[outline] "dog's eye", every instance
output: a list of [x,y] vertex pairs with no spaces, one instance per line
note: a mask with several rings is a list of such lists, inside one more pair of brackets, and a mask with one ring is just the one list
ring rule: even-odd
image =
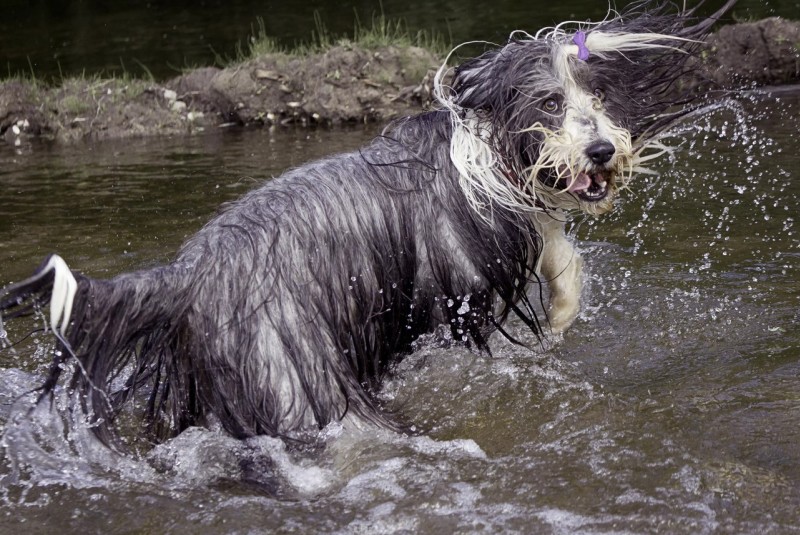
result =
[[593,92],[594,96],[601,101],[601,102],[605,100],[606,94],[605,96],[605,91],[599,88],[595,88]]
[[552,113],[557,111],[559,107],[557,100],[552,98],[548,98],[550,99],[545,100],[543,104],[543,109],[548,112]]

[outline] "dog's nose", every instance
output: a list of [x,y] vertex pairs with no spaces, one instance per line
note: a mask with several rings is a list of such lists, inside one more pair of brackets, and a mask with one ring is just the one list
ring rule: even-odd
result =
[[599,141],[589,146],[586,150],[586,154],[594,164],[601,165],[606,163],[611,160],[615,152],[615,147],[610,143],[606,141]]

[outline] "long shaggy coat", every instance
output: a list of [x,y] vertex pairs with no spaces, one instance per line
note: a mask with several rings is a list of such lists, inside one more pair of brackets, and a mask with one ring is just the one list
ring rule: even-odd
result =
[[[615,193],[651,149],[660,150],[659,133],[688,111],[693,96],[679,91],[688,55],[730,3],[709,19],[697,20],[694,14],[646,2],[598,24],[564,25],[534,35],[515,33],[509,43],[437,76],[438,110],[396,121],[366,147],[294,168],[229,205],[183,246],[171,264],[98,281],[70,271],[60,256],[50,256],[30,278],[0,292],[0,323],[50,303],[50,326],[60,346],[41,396],[51,395],[69,358],[77,364],[67,386],[77,392],[99,438],[111,446],[120,445],[114,422],[122,413],[142,419],[138,433],[157,442],[215,417],[236,438],[261,434],[289,437],[347,417],[389,426],[397,425],[377,407],[374,395],[392,362],[410,349],[412,341],[440,325],[448,326],[454,339],[485,349],[487,336],[513,314],[538,335],[567,327],[576,316],[580,291],[580,260],[563,235],[563,210],[601,213],[610,208]],[[538,299],[540,280],[549,282],[553,296],[549,316],[539,320],[529,299]]]

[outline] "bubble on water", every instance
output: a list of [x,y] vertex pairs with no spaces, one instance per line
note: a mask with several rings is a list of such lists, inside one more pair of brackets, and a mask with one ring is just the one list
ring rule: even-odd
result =
[[410,438],[410,444],[415,451],[426,454],[444,454],[458,456],[464,456],[479,459],[486,459],[487,455],[484,451],[474,440],[470,439],[435,440],[427,436],[419,436]]
[[2,315],[0,315],[0,350],[10,348],[11,354],[16,355],[12,344],[9,340],[7,331],[5,330],[2,318]]

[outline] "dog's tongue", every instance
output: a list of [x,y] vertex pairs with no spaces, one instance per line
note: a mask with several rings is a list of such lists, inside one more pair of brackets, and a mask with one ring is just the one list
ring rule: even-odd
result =
[[569,192],[573,192],[585,190],[589,188],[591,184],[591,179],[589,175],[581,171],[569,186],[568,189]]

